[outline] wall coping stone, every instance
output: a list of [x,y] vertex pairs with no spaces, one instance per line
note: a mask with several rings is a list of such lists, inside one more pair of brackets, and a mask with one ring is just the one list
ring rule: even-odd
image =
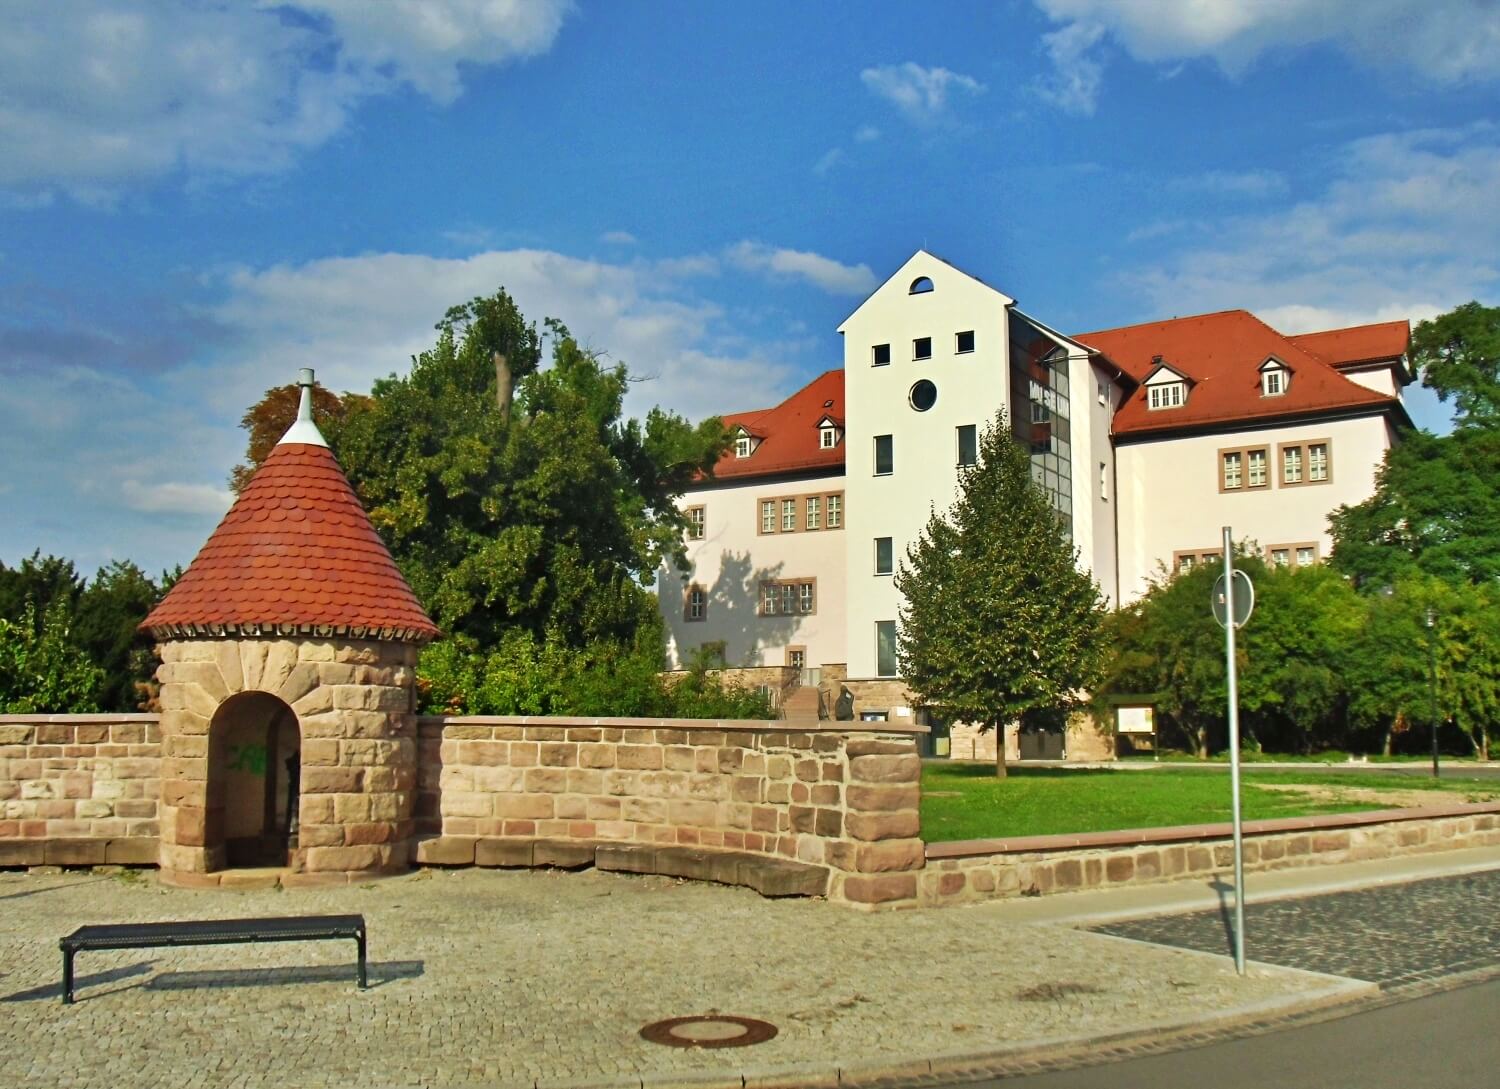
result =
[[[1233,836],[1232,823],[1217,823],[1085,833],[939,842],[926,844],[925,855],[928,860],[952,859],[991,855],[1053,852],[1062,850],[1151,845],[1176,842],[1225,839]],[[1322,831],[1438,818],[1500,813],[1500,801],[1378,810],[1341,814],[1245,821],[1242,829],[1246,836],[1276,834],[1301,831]]]
[[105,723],[132,722],[154,723],[159,721],[160,715],[156,713],[89,713],[87,714],[8,714],[0,715],[0,725],[61,724],[78,724],[83,725]]
[[428,725],[489,725],[592,728],[601,727],[764,733],[821,733],[922,735],[930,732],[929,727],[915,724],[824,720],[814,723],[789,720],[731,720],[564,716],[437,716],[419,715],[419,722]]

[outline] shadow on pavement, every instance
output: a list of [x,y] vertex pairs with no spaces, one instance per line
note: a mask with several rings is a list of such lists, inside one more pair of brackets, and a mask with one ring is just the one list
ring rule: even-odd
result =
[[[89,974],[76,974],[74,985],[75,993],[86,987],[115,982],[148,973],[154,961],[146,961],[122,967]],[[60,1000],[62,995],[61,980],[55,983],[18,992],[0,998],[0,1002],[23,1002],[49,999]]]

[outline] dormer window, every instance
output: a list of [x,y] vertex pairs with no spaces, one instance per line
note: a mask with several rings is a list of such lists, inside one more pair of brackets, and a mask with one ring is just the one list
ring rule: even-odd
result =
[[1273,357],[1265,362],[1260,369],[1262,388],[1262,396],[1268,397],[1281,395],[1287,392],[1291,378],[1290,370],[1279,360]]
[[[836,448],[841,438],[841,429],[837,420],[830,416],[826,415],[818,420],[819,438],[819,449],[827,450]],[[828,402],[824,407],[831,407],[832,402]]]
[[1160,382],[1149,386],[1149,407],[1153,410],[1180,407],[1186,402],[1186,383],[1182,380]]
[[740,427],[736,432],[734,448],[736,458],[747,458],[754,452],[759,440]]

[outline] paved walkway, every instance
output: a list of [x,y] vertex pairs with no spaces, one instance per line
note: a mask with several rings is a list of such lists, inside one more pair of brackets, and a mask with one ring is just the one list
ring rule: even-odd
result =
[[[813,901],[767,901],[746,890],[614,874],[468,871],[426,873],[343,889],[245,892],[180,890],[116,876],[0,874],[0,1045],[7,1085],[99,1087],[406,1086],[675,1085],[817,1084],[887,1075],[918,1058],[978,1056],[1016,1047],[1076,1046],[1086,1040],[1348,999],[1369,986],[1269,965],[1239,980],[1226,958],[1006,918],[1003,904],[866,916]],[[84,953],[78,960],[79,1002],[67,1008],[58,1001],[59,937],[79,924],[245,915],[362,912],[370,924],[373,988],[356,991],[348,942]],[[638,1029],[656,1019],[714,1012],[766,1019],[781,1030],[773,1041],[739,1050],[680,1050],[643,1041]]]

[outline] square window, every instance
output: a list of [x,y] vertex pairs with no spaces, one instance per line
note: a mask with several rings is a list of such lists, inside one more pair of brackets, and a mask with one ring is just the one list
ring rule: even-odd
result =
[[842,528],[842,495],[829,495],[827,499],[827,528],[832,529]]
[[797,504],[795,499],[784,499],[781,501],[782,521],[781,528],[783,532],[790,532],[795,531],[797,524]]
[[975,349],[975,334],[973,330],[956,333],[956,352],[960,354],[973,352]]
[[962,425],[956,428],[957,444],[957,465],[962,466],[974,466],[977,462],[977,425]]
[[887,677],[897,676],[898,664],[896,624],[893,620],[876,622],[876,676]]
[[821,497],[806,497],[805,504],[805,525],[807,530],[817,530],[821,528]]
[[889,343],[873,345],[873,366],[882,366],[889,365],[891,361],[891,347]]
[[1191,571],[1195,565],[1196,561],[1196,556],[1189,554],[1185,554],[1178,557],[1177,564],[1178,571],[1185,573]]
[[1284,568],[1288,566],[1290,561],[1290,551],[1286,548],[1273,548],[1270,552],[1270,558],[1273,565]]
[[761,533],[766,534],[774,533],[776,529],[776,506],[774,500],[763,500],[761,504]]
[[893,539],[889,537],[877,537],[875,541],[875,575],[889,575],[893,573]]
[[705,532],[705,509],[702,505],[686,508],[688,524],[688,530],[687,535],[689,539],[700,540],[704,538]]
[[913,340],[913,360],[919,360],[930,359],[932,354],[932,339],[929,337],[917,338]]
[[1299,546],[1296,550],[1297,567],[1305,567],[1314,564],[1316,560],[1316,550],[1314,546]]
[[893,435],[882,435],[874,437],[875,475],[889,475],[893,473]]

